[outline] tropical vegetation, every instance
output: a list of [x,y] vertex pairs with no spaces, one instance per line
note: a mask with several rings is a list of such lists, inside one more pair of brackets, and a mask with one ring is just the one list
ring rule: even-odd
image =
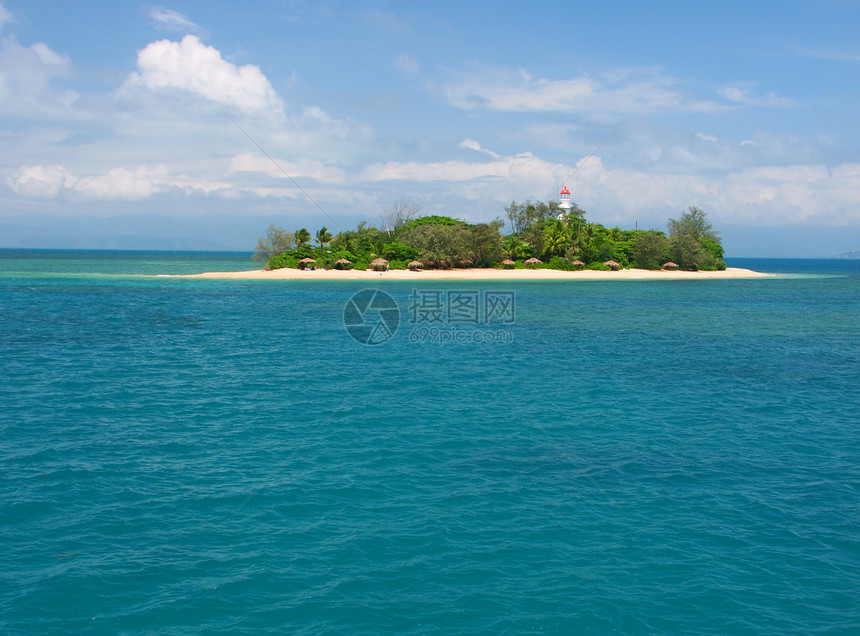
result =
[[677,218],[668,220],[668,231],[609,228],[585,219],[586,211],[575,205],[565,212],[556,202],[511,202],[504,210],[511,232],[505,236],[501,231],[507,223],[499,217],[488,223],[473,224],[447,216],[421,214],[421,207],[405,199],[385,210],[380,229],[362,221],[355,229],[341,231],[334,235],[324,226],[312,236],[307,227],[291,232],[273,225],[257,243],[254,258],[268,269],[307,266],[312,260],[314,267],[368,269],[376,259],[383,259],[391,269],[475,267],[539,267],[565,270],[627,268],[659,269],[668,264],[686,270],[710,270],[725,269],[721,242],[703,210],[692,205]]

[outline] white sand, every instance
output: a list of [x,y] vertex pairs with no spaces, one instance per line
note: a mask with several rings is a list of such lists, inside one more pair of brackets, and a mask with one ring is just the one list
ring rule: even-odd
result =
[[512,281],[539,280],[693,280],[763,278],[773,276],[746,269],[730,267],[724,271],[698,272],[628,269],[617,271],[593,271],[585,270],[572,272],[547,269],[518,269],[512,270],[475,268],[471,269],[429,270],[424,271],[394,270],[379,272],[368,270],[326,270],[322,269],[311,271],[284,268],[270,271],[256,270],[233,272],[212,272],[175,277],[192,278],[266,280],[406,280],[415,282],[455,280],[467,280],[482,281],[489,280]]

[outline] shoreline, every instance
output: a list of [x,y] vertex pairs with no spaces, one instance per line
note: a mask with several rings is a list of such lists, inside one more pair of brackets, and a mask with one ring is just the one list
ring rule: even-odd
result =
[[170,275],[171,278],[221,279],[244,280],[386,280],[409,281],[533,281],[588,280],[678,280],[749,279],[773,277],[777,275],[757,272],[747,269],[730,267],[723,271],[680,271],[629,269],[614,271],[594,271],[590,270],[568,271],[545,269],[505,269],[483,268],[440,270],[392,270],[380,272],[369,270],[314,270],[308,271],[286,268],[268,271],[256,270],[229,272],[207,272],[198,274]]

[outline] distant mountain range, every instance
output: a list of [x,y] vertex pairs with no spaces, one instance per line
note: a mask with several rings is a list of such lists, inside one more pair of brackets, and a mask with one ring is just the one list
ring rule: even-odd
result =
[[860,259],[860,251],[856,250],[851,251],[839,254],[837,258],[844,259]]

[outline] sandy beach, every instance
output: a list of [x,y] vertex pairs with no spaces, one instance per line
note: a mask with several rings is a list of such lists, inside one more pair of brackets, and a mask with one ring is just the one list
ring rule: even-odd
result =
[[464,269],[413,271],[405,270],[392,270],[385,272],[366,270],[321,270],[306,271],[286,268],[269,271],[257,270],[230,272],[210,272],[176,277],[191,278],[265,280],[359,280],[376,281],[391,280],[420,282],[425,281],[459,281],[472,280],[476,281],[579,280],[696,280],[764,278],[772,275],[741,268],[730,268],[723,271],[707,271],[699,272],[628,269],[617,271],[565,271],[546,269],[515,269],[511,270],[482,268]]

